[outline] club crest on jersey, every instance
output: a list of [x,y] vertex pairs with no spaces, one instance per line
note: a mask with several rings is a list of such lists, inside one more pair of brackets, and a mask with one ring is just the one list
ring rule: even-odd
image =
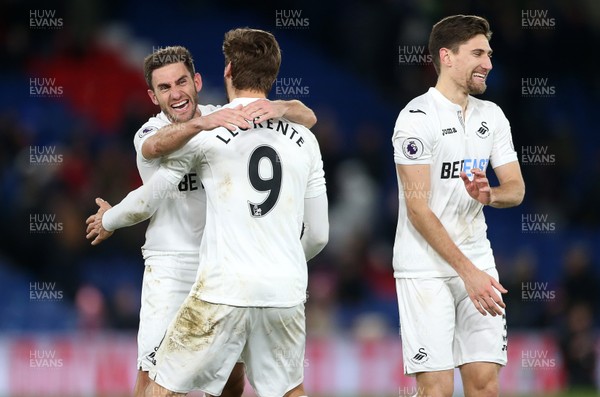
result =
[[138,135],[140,139],[141,138],[145,135],[153,131],[156,131],[157,129],[157,128],[153,126],[148,126],[150,127],[146,127],[142,130],[141,130]]
[[418,159],[422,155],[424,146],[422,142],[417,138],[411,137],[405,139],[402,145],[402,149],[404,154],[406,158],[413,160]]
[[476,132],[477,136],[484,139],[488,137],[489,135],[489,127],[487,127],[487,123],[484,121],[481,122],[481,126]]

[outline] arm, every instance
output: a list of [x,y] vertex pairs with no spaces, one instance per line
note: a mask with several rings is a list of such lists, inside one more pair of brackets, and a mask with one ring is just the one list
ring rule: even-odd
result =
[[251,103],[244,107],[245,111],[250,114],[251,118],[257,123],[265,121],[271,118],[277,118],[284,117],[295,123],[301,124],[310,129],[312,127],[316,124],[317,119],[313,111],[298,100],[283,101],[283,100],[270,101],[266,99],[259,99]]
[[505,164],[494,169],[499,181],[499,186],[495,187],[490,187],[489,182],[484,171],[477,169],[472,170],[473,176],[473,180],[469,180],[465,173],[461,171],[460,175],[470,196],[474,199],[485,205],[489,205],[496,208],[506,208],[516,206],[520,204],[524,198],[525,188],[524,181],[520,169],[519,163],[515,161]]
[[148,219],[155,213],[163,198],[176,195],[176,183],[172,183],[171,179],[164,177],[166,169],[162,167],[144,184],[135,190],[131,192],[118,204],[106,211],[101,218],[101,226],[108,231],[113,231],[117,229],[134,225]]
[[248,128],[251,117],[240,105],[234,108],[222,108],[206,116],[195,117],[186,122],[178,123],[174,123],[163,127],[154,134],[146,139],[142,146],[142,156],[146,159],[152,159],[167,155],[177,150],[187,143],[193,136],[202,131],[207,131],[222,126],[232,131],[238,128]]
[[505,306],[500,297],[493,288],[503,293],[507,292],[501,284],[488,274],[478,269],[460,250],[452,240],[444,226],[430,208],[428,202],[430,195],[430,166],[426,164],[418,165],[396,165],[399,176],[404,187],[404,195],[406,203],[408,217],[411,223],[431,247],[453,268],[463,280],[470,298],[478,311],[484,315],[488,312],[493,315],[502,314],[502,310]]
[[301,242],[306,256],[307,261],[311,259],[319,253],[324,248],[328,241],[329,230],[328,213],[328,202],[326,193],[317,197],[304,199],[304,220],[303,218],[304,227],[303,234],[301,238]]
[[159,206],[162,198],[170,194],[176,194],[176,189],[177,183],[165,173],[169,171],[162,166],[148,182],[137,189],[129,193],[119,204],[113,207],[101,198],[96,198],[96,203],[99,207],[97,213],[87,218],[86,238],[92,240],[91,245],[97,245],[107,239],[113,234],[115,229],[131,226],[141,222],[151,217]]
[[525,193],[525,184],[521,172],[519,162],[511,162],[495,168],[494,171],[499,181],[500,185],[496,187],[491,188],[491,201],[489,205],[496,208],[506,208],[519,205],[523,201]]

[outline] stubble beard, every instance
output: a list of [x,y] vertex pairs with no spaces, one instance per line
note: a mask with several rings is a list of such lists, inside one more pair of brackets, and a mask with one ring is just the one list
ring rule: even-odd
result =
[[181,116],[171,112],[171,108],[167,105],[166,105],[161,109],[165,114],[170,121],[175,124],[180,123],[186,122],[190,120],[195,117],[195,116],[198,111],[198,104],[197,93],[190,97],[190,102],[189,106],[192,106],[193,111],[190,115],[185,117],[185,119],[180,119]]
[[475,82],[473,77],[471,75],[471,77],[467,82],[467,91],[469,95],[480,95],[484,93],[486,91],[487,87],[485,81],[482,83],[477,83]]

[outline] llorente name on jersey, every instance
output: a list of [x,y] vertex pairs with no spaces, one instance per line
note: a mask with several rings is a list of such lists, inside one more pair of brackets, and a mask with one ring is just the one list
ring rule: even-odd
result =
[[[290,140],[295,142],[301,148],[304,142],[305,142],[299,131],[289,125],[289,124],[282,120],[278,120],[276,124],[274,123],[272,119],[268,119],[266,122],[260,123],[252,123],[254,124],[252,128],[266,128],[274,131],[279,132],[285,136],[288,136]],[[241,129],[234,131],[228,131],[229,135],[224,137],[220,135],[216,135],[216,138],[227,144],[234,138],[240,134],[239,130],[245,131],[249,128],[244,129],[240,128]],[[263,126],[264,123],[267,126]]]
[[489,159],[464,159],[459,161],[447,162],[443,162],[441,169],[441,179],[452,179],[460,177],[460,171],[465,172],[470,178],[471,174],[471,169],[476,168],[485,171],[487,166],[489,162]]

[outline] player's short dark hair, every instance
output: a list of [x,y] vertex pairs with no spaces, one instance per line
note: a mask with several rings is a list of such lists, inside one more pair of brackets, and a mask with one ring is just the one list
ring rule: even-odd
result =
[[492,34],[489,23],[485,18],[473,15],[452,15],[444,18],[434,25],[430,34],[428,45],[434,67],[439,76],[440,70],[440,63],[439,50],[442,48],[447,48],[456,53],[459,47],[477,35],[482,34],[490,41]]
[[153,90],[152,79],[152,72],[157,69],[170,64],[183,63],[190,73],[192,77],[195,73],[193,59],[189,50],[181,46],[170,46],[163,48],[159,48],[144,58],[144,76],[149,88]]
[[268,94],[277,77],[281,61],[281,55],[280,48],[274,36],[266,31],[247,28],[239,28],[228,31],[225,35],[223,43],[223,52],[225,59],[225,65],[231,63],[232,84],[235,89],[259,91]]

